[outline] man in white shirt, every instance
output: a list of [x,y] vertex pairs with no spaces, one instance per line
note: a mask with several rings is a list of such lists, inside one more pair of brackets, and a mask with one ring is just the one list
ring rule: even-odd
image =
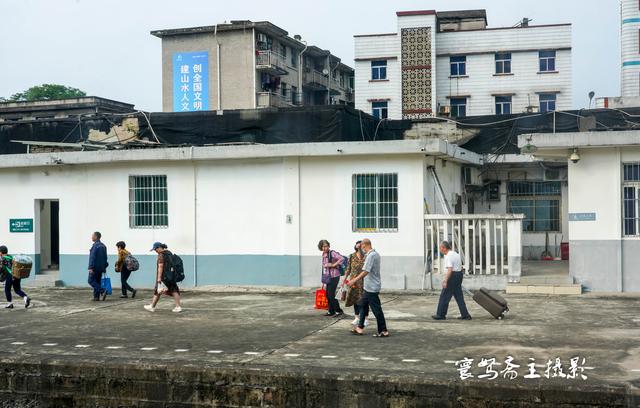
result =
[[464,320],[470,320],[472,319],[467,309],[464,299],[464,295],[462,289],[462,283],[464,275],[462,269],[462,263],[460,255],[456,252],[452,250],[451,244],[447,241],[443,241],[440,246],[440,251],[444,256],[444,260],[446,272],[442,284],[443,288],[440,297],[436,314],[431,317],[435,320],[445,320],[447,313],[449,304],[452,296],[454,297],[458,305],[461,316],[457,319]]

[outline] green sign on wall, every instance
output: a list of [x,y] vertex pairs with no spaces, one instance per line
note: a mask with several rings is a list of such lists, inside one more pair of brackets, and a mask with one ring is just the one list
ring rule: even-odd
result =
[[33,219],[10,219],[10,232],[15,233],[33,233]]

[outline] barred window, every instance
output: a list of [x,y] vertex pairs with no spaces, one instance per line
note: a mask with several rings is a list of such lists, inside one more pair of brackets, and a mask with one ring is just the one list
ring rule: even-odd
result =
[[130,228],[164,228],[168,227],[168,200],[167,179],[167,175],[155,175],[151,176],[129,176],[129,220]]
[[355,174],[353,178],[352,213],[352,227],[354,232],[396,232],[398,228],[398,174]]
[[515,214],[524,214],[523,229],[526,232],[561,232],[560,208],[561,198],[561,182],[516,181],[508,183],[508,212]]
[[623,165],[623,235],[626,237],[640,237],[640,162],[638,163],[628,163]]

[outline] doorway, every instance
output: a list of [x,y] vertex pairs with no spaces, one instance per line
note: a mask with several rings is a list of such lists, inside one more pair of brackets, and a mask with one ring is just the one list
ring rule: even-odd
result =
[[36,273],[41,273],[47,271],[57,271],[59,267],[60,257],[60,251],[59,247],[60,243],[59,234],[59,201],[54,199],[42,199],[35,202],[35,209],[36,221],[35,219],[36,256],[39,260],[36,271]]

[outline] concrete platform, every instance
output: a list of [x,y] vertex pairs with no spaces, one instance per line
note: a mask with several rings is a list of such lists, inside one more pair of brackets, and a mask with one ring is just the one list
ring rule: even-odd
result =
[[[385,294],[383,298],[391,338],[373,339],[371,327],[366,337],[350,335],[350,319],[338,320],[321,316],[312,306],[312,293],[300,290],[236,293],[231,288],[217,294],[199,290],[184,293],[184,313],[171,314],[172,300],[164,298],[155,314],[142,310],[150,292],[140,292],[136,300],[108,298],[106,302],[92,303],[89,289],[33,289],[34,309],[0,310],[0,335],[5,351],[0,358],[0,407],[90,406],[113,407],[193,407],[197,406],[368,407],[449,407],[520,406],[553,407],[640,406],[640,298],[630,297],[508,295],[511,311],[505,320],[499,322],[467,298],[473,321],[458,321],[455,303],[451,304],[452,320],[437,322],[431,320],[438,299],[433,292],[422,295]],[[519,366],[515,380],[500,375],[494,380],[479,377],[486,369],[477,366],[482,358],[496,358],[496,371],[505,370],[505,359],[511,355]],[[579,357],[578,378],[544,378],[548,360],[560,359],[566,376],[572,357]],[[461,380],[455,361],[472,358],[471,379]],[[539,379],[525,379],[531,358],[535,359]]]

